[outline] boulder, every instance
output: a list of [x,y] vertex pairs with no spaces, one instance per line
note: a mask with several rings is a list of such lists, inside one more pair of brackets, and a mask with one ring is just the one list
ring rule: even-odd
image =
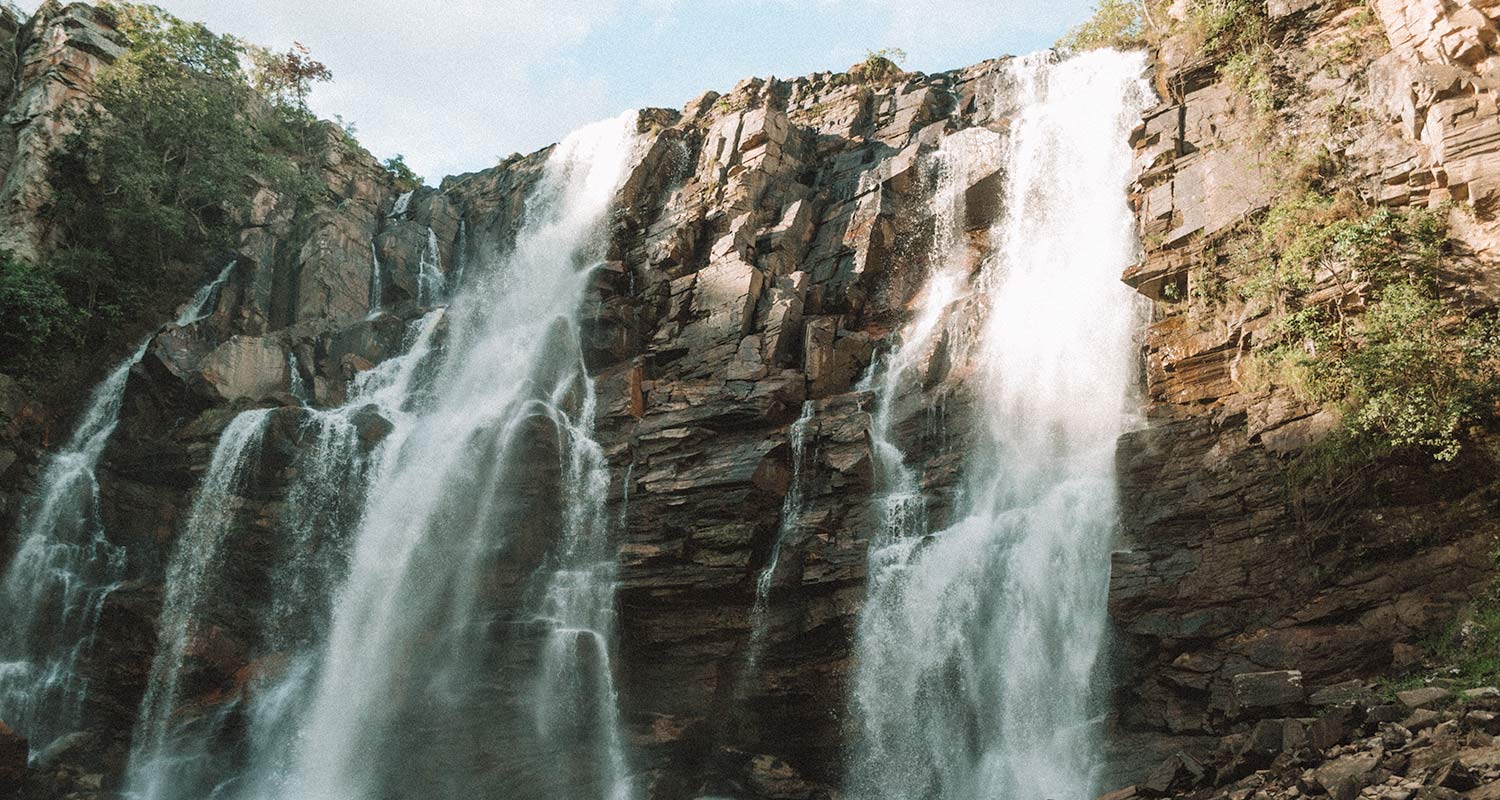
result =
[[1207,777],[1207,770],[1198,760],[1182,752],[1178,752],[1164,761],[1143,781],[1135,787],[1140,795],[1146,797],[1165,797],[1183,794],[1203,783]]
[[1429,708],[1443,704],[1452,697],[1452,691],[1439,687],[1427,687],[1403,691],[1396,693],[1397,699],[1408,708],[1417,709]]
[[1242,673],[1231,678],[1234,709],[1243,715],[1257,710],[1300,704],[1305,700],[1306,695],[1302,682],[1302,673],[1298,671],[1277,671]]
[[203,361],[201,366],[202,376],[224,401],[233,401],[242,399],[259,400],[287,391],[290,384],[288,360],[281,347],[264,337],[234,336],[211,352]]
[[1379,763],[1379,755],[1370,751],[1341,757],[1311,770],[1310,783],[1326,792],[1334,800],[1353,800],[1362,790],[1373,782],[1375,773]]

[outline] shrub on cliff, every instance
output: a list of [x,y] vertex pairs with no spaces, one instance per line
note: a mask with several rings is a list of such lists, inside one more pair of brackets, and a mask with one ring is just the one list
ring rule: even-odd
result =
[[80,315],[69,301],[60,285],[46,270],[15,260],[9,252],[0,251],[0,320],[6,320],[0,328],[0,372],[25,380],[32,380],[44,375],[51,355],[56,349],[71,346],[77,331]]
[[1099,0],[1088,20],[1068,30],[1055,44],[1056,49],[1066,52],[1077,52],[1105,48],[1124,50],[1142,49],[1151,43],[1148,34],[1154,27],[1150,10],[1147,4],[1148,0]]
[[[293,197],[304,197],[316,187],[316,170],[301,168],[296,161],[306,154],[306,126],[316,122],[270,113],[240,65],[246,48],[233,37],[217,35],[200,24],[184,22],[150,5],[108,4],[129,47],[123,56],[99,74],[97,103],[76,113],[73,130],[52,160],[53,219],[58,220],[66,245],[52,266],[69,300],[95,320],[109,321],[122,308],[140,308],[148,296],[179,284],[216,251],[232,247],[258,179]],[[294,82],[287,97],[300,101],[306,86]]]
[[[1446,210],[1365,208],[1352,198],[1308,192],[1279,202],[1266,213],[1254,235],[1232,261],[1247,277],[1241,290],[1246,298],[1283,309],[1255,354],[1278,372],[1278,381],[1342,412],[1344,429],[1329,446],[1346,457],[1330,460],[1327,452],[1315,456],[1331,468],[1404,450],[1421,451],[1440,461],[1451,461],[1460,450],[1464,423],[1488,416],[1500,370],[1500,328],[1487,316],[1471,318],[1440,292],[1434,277],[1446,250]],[[1333,279],[1345,291],[1309,301],[1307,292]]]

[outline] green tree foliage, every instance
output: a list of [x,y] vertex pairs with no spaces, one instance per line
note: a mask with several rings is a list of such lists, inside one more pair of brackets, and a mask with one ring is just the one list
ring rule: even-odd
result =
[[[1343,412],[1344,428],[1316,458],[1324,469],[1343,468],[1396,452],[1424,452],[1439,461],[1451,461],[1460,451],[1465,423],[1491,415],[1500,370],[1500,327],[1488,316],[1469,318],[1439,291],[1434,276],[1447,252],[1446,210],[1365,208],[1348,196],[1335,197],[1309,192],[1274,205],[1266,214],[1248,248],[1238,256],[1242,269],[1247,267],[1246,296],[1286,306],[1257,355],[1273,364],[1282,381]],[[1366,308],[1347,309],[1340,299],[1305,305],[1304,297],[1319,281],[1319,275],[1331,275],[1348,287],[1365,286]]]
[[32,379],[41,375],[50,356],[56,349],[73,346],[78,330],[80,315],[56,280],[44,270],[16,260],[7,252],[0,251],[0,321],[0,372],[24,379]]
[[865,59],[857,65],[851,72],[856,73],[858,77],[873,80],[883,80],[902,75],[903,71],[900,65],[908,56],[902,48],[888,47],[875,50],[867,50]]
[[[288,120],[266,112],[240,66],[246,48],[235,38],[214,34],[200,24],[184,22],[152,6],[118,3],[109,6],[129,46],[125,54],[98,76],[98,103],[77,113],[72,132],[52,160],[52,183],[56,191],[51,217],[59,222],[67,245],[51,266],[69,299],[95,321],[109,322],[173,279],[175,272],[214,260],[215,251],[231,247],[257,181],[267,183],[294,197],[304,196],[317,176],[295,164],[293,144],[306,141],[304,130],[288,130]],[[293,83],[288,96],[300,102],[302,84]],[[301,75],[311,74],[304,60]]]
[[307,99],[313,84],[331,80],[333,74],[324,64],[312,58],[309,49],[299,42],[294,42],[291,48],[282,54],[260,48],[254,48],[251,55],[254,66],[252,74],[252,84],[257,91],[277,105],[308,113]]
[[406,163],[402,154],[398,154],[383,162],[383,166],[395,181],[397,189],[401,191],[412,191],[424,185],[424,179],[413,171]]
[[1099,0],[1090,18],[1067,32],[1055,45],[1057,49],[1066,52],[1077,52],[1105,48],[1124,50],[1140,49],[1148,45],[1148,18],[1145,0]]

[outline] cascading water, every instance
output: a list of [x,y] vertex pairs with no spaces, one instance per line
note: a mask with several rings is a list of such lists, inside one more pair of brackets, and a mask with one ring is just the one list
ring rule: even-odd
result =
[[216,309],[223,287],[238,265],[238,260],[231,260],[221,271],[214,280],[200,288],[193,298],[182,310],[175,322],[179,326],[186,326],[207,318]]
[[817,401],[809,400],[804,402],[800,416],[789,428],[788,435],[792,458],[792,475],[782,504],[780,524],[765,565],[757,577],[756,592],[751,615],[751,631],[746,653],[742,683],[754,677],[764,650],[769,625],[770,599],[783,548],[789,538],[796,534],[805,510],[806,438],[815,418]]
[[18,551],[8,567],[0,593],[0,611],[8,622],[0,638],[0,717],[41,746],[77,728],[86,686],[75,668],[92,641],[96,622],[106,596],[124,576],[125,552],[108,540],[99,518],[97,466],[106,444],[117,425],[129,371],[146,350],[144,342],[95,388],[88,406],[68,443],[52,457],[34,495],[23,510]]
[[[593,387],[583,367],[577,314],[593,267],[602,261],[606,214],[636,149],[634,114],[583,128],[553,150],[510,254],[491,270],[472,270],[446,317],[446,339],[425,376],[404,381],[402,411],[385,414],[390,428],[368,468],[365,508],[352,540],[346,580],[334,599],[329,630],[316,651],[255,702],[250,764],[230,797],[335,800],[383,797],[507,797],[520,779],[536,794],[619,798],[629,793],[609,660],[613,632],[614,566],[603,507],[608,481],[600,448],[592,439]],[[532,676],[526,687],[502,684],[500,666],[517,663]],[[530,577],[506,572],[538,552]],[[518,760],[534,772],[496,780]],[[514,597],[495,595],[507,582],[519,585]],[[524,758],[504,751],[511,746],[536,749]],[[581,748],[584,758],[560,759],[557,754]]]
[[[412,384],[430,352],[442,313],[436,310],[409,325],[402,354],[359,376],[352,387],[350,401],[336,410],[302,409],[298,451],[280,518],[278,546],[270,581],[271,605],[261,610],[257,626],[265,655],[293,654],[275,687],[257,679],[256,701],[248,711],[252,753],[278,753],[289,734],[287,702],[308,680],[308,647],[326,633],[328,594],[343,574],[345,535],[358,519],[368,463],[358,430],[361,416],[370,411],[395,419],[413,402]],[[234,781],[233,753],[225,753],[218,740],[236,707],[229,703],[200,715],[179,713],[186,649],[214,591],[220,587],[222,543],[236,521],[237,496],[257,462],[262,440],[275,412],[261,408],[240,414],[223,431],[169,565],[156,660],[138,719],[127,781],[130,796],[139,800],[163,800],[221,795]],[[296,357],[289,353],[289,368],[297,372]]]
[[234,521],[247,468],[257,456],[272,411],[258,408],[235,416],[220,437],[167,570],[156,654],[133,736],[129,794],[149,800],[190,788],[187,777],[196,768],[175,744],[178,704],[181,698],[183,674],[197,611],[201,606],[203,595],[214,588],[214,565]]
[[[79,728],[86,687],[77,665],[94,641],[96,624],[106,598],[125,576],[126,553],[108,539],[99,516],[97,465],[118,423],[130,370],[143,357],[150,342],[147,338],[95,388],[73,434],[63,448],[52,456],[34,494],[23,508],[18,528],[20,545],[0,584],[0,614],[10,622],[0,634],[0,718],[27,736],[38,753],[55,738]],[[178,327],[195,323],[214,312],[223,287],[238,264],[232,260],[208,283],[199,289],[174,320]]]
[[294,351],[288,351],[289,393],[304,405],[312,405],[312,395],[302,374],[299,361]]
[[1011,63],[1017,110],[1005,147],[1002,216],[991,232],[996,250],[968,291],[984,322],[967,355],[973,366],[967,381],[979,423],[950,526],[929,536],[911,512],[918,477],[893,441],[891,413],[934,344],[934,335],[967,276],[939,266],[926,287],[924,304],[885,367],[873,429],[887,525],[871,545],[869,598],[860,622],[854,702],[863,735],[851,778],[853,795],[866,798],[1090,798],[1100,761],[1095,726],[1097,662],[1104,636],[1110,540],[1116,525],[1113,474],[1114,443],[1127,424],[1134,335],[1141,321],[1137,299],[1118,279],[1134,254],[1133,218],[1124,198],[1132,159],[1126,138],[1150,96],[1138,55],[1098,52],[1057,64],[1050,55]]
[[418,306],[429,307],[442,302],[446,296],[446,277],[441,268],[441,253],[435,232],[429,227],[427,231],[426,246],[419,260],[418,285]]
[[384,309],[384,285],[385,279],[383,266],[375,243],[372,239],[371,244],[372,269],[368,292],[368,305],[369,309],[366,319],[372,319],[380,314]]

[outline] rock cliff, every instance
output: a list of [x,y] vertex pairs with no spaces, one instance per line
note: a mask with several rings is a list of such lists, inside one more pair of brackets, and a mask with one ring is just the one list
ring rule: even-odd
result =
[[[645,109],[636,122],[648,145],[618,196],[607,255],[586,302],[586,356],[600,395],[596,434],[611,464],[610,510],[619,526],[619,701],[629,743],[650,796],[838,797],[850,732],[844,711],[871,527],[870,392],[859,383],[923,284],[934,234],[932,152],[968,128],[1006,129],[1011,114],[1004,58],[932,76],[874,69],[744,81],[723,95],[709,91],[679,110]],[[1156,765],[1241,758],[1225,736],[1262,736],[1262,721],[1306,718],[1317,689],[1419,667],[1419,643],[1491,586],[1497,518],[1495,438],[1483,430],[1451,465],[1395,460],[1360,478],[1374,489],[1355,498],[1288,493],[1289,464],[1335,425],[1334,415],[1276,380],[1251,379],[1250,356],[1273,314],[1250,301],[1209,299],[1219,248],[1289,191],[1270,153],[1295,143],[1324,146],[1379,203],[1399,207],[1444,204],[1459,255],[1444,280],[1474,308],[1495,304],[1496,109],[1493,87],[1500,7],[1380,0],[1372,4],[1273,1],[1265,12],[1276,44],[1273,77],[1289,94],[1267,113],[1188,44],[1159,46],[1161,101],[1135,133],[1143,259],[1122,278],[1156,304],[1143,344],[1146,423],[1121,441],[1122,546],[1112,565],[1110,613],[1118,629],[1112,738],[1124,745],[1112,783],[1147,786]],[[84,729],[31,763],[27,797],[104,796],[116,789],[155,646],[165,564],[220,433],[239,409],[275,408],[252,492],[237,500],[222,592],[196,625],[187,656],[188,715],[235,703],[264,664],[249,661],[261,638],[249,610],[266,605],[278,513],[305,433],[305,405],[337,406],[350,381],[401,351],[405,323],[423,314],[425,270],[454,279],[505,249],[522,222],[547,149],[404,195],[370,154],[329,126],[316,203],[299,208],[267,187],[256,196],[225,280],[203,318],[160,328],[129,376],[121,420],[99,470],[104,526],[129,555],[127,582],[107,597],[97,643],[83,667],[91,686]],[[61,246],[45,225],[46,161],[71,104],[88,103],[93,77],[121,48],[109,16],[82,4],[49,5],[27,22],[0,11],[0,58],[15,58],[0,142],[0,244],[26,256]],[[964,398],[939,347],[924,367],[923,394],[901,400],[896,428],[941,521],[969,435]],[[63,421],[8,383],[0,383],[0,517],[9,554],[15,515]],[[816,410],[807,434],[804,525],[777,560],[769,634],[756,679],[741,680],[758,574],[768,563],[793,465],[789,429],[809,400]],[[979,169],[964,194],[973,263],[986,256],[999,173]],[[1168,773],[1159,793],[1191,790],[1229,776],[1182,768]],[[517,592],[528,563],[526,552],[497,572],[491,591]],[[1330,274],[1312,291],[1353,298],[1361,290]],[[1485,706],[1461,718],[1473,729],[1491,729]],[[360,433],[378,441],[379,419]]]

